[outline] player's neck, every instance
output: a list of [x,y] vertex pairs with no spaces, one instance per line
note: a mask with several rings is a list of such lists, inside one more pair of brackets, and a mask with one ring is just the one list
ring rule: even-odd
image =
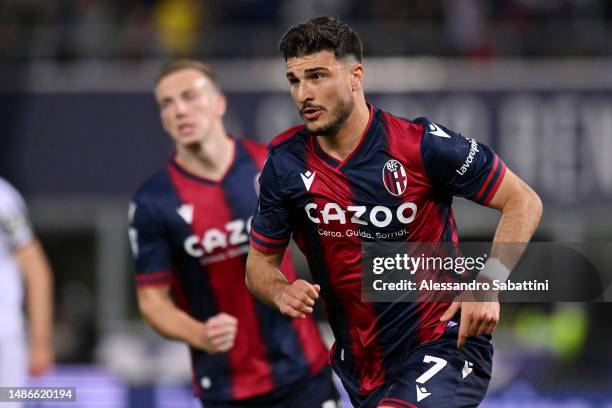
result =
[[175,161],[182,167],[194,175],[215,181],[220,181],[226,173],[228,169],[231,165],[234,157],[235,141],[226,134],[224,130],[221,132],[211,136],[204,142],[197,146],[187,147],[177,146]]
[[336,134],[328,136],[318,136],[318,140],[321,147],[326,153],[340,161],[345,159],[357,148],[366,129],[368,124],[370,115],[369,108],[364,99],[356,101],[355,107],[350,115]]

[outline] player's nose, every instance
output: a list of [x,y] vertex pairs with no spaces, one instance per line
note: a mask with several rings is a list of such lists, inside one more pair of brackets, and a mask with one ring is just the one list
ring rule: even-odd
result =
[[175,104],[175,108],[174,112],[175,116],[179,117],[184,116],[187,112],[187,106],[184,102],[180,101],[179,101]]
[[296,96],[300,105],[302,105],[308,100],[312,100],[313,98],[313,91],[311,86],[304,81],[301,81],[299,85],[298,86]]

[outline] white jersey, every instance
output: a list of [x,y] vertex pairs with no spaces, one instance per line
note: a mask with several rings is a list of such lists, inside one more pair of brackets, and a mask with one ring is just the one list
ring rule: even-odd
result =
[[16,250],[30,243],[33,239],[33,233],[31,228],[25,203],[20,194],[4,179],[0,178],[0,335],[13,335],[23,330],[22,302],[23,296],[22,276],[14,255]]

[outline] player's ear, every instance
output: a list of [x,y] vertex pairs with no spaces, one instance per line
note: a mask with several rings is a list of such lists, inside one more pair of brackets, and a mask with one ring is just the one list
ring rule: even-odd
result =
[[355,64],[351,67],[351,83],[352,91],[355,91],[361,89],[363,84],[364,76],[364,67],[362,64],[359,63]]

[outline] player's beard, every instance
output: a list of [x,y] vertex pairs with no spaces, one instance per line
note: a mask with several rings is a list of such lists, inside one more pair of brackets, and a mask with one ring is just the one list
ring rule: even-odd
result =
[[317,136],[332,136],[337,134],[352,112],[355,106],[354,96],[350,95],[347,99],[341,99],[331,112],[332,116],[331,121],[316,128],[309,127],[306,123],[306,130],[311,134]]

